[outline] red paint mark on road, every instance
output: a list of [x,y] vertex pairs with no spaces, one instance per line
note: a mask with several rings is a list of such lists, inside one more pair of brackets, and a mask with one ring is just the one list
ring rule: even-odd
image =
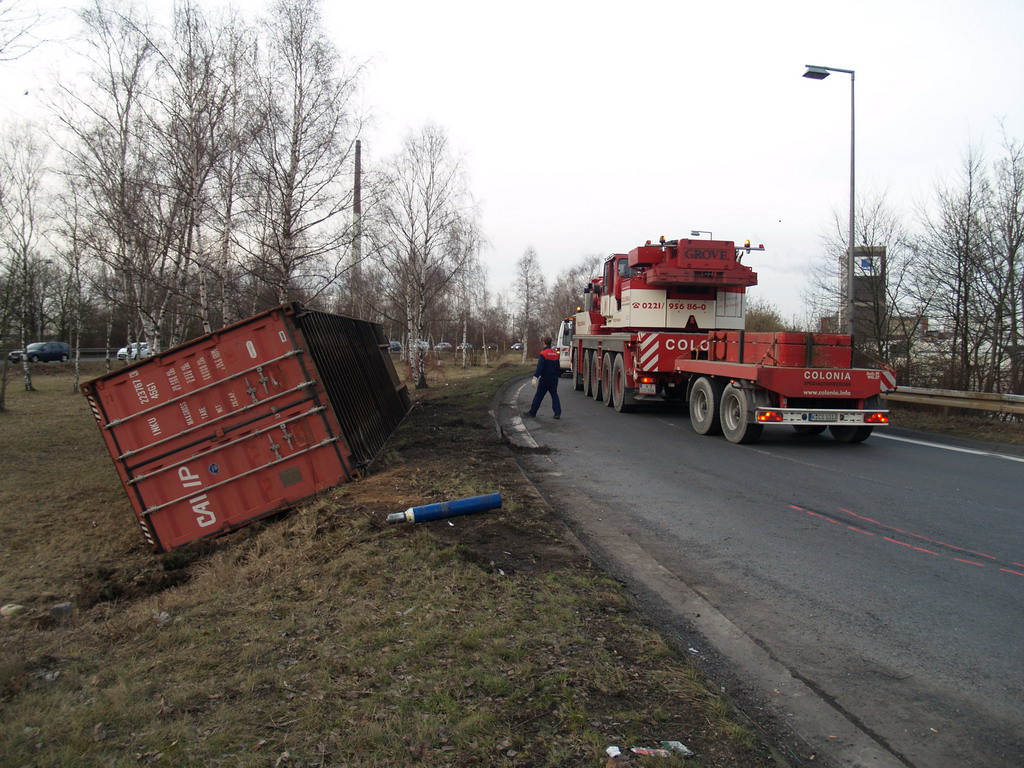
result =
[[[957,552],[973,555],[991,561],[993,565],[998,566],[998,558],[990,555],[950,544],[886,524],[844,508],[838,508],[842,512],[883,529],[895,532],[911,538],[929,542]],[[983,568],[988,566],[984,563],[953,556],[914,545],[889,536],[881,536],[884,540],[912,550],[939,557],[946,557],[952,561]],[[870,536],[880,535],[856,526],[845,524],[827,514],[818,513],[796,505],[789,505],[791,509],[802,512],[810,516],[836,524],[855,532]],[[1024,578],[1024,572],[1000,566],[1000,571]],[[1024,563],[1010,561],[1011,565],[1024,569]]]
[[889,537],[884,537],[886,541],[906,547],[911,549],[911,545]]
[[[887,525],[868,517],[859,514],[844,508],[840,508],[840,511],[883,528],[911,537],[932,543],[950,549],[995,561],[996,557],[983,553],[967,549],[925,536],[904,530],[894,526]],[[1016,564],[1023,568],[1024,565]]]

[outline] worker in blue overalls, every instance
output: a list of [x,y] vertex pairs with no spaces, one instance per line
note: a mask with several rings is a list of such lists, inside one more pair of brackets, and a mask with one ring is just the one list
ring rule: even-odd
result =
[[552,340],[550,336],[543,339],[544,346],[539,355],[534,377],[536,381],[536,392],[530,410],[524,413],[524,416],[535,417],[545,394],[550,393],[555,419],[560,419],[561,411],[560,402],[557,390],[557,385],[561,372],[559,357],[559,352],[551,348]]

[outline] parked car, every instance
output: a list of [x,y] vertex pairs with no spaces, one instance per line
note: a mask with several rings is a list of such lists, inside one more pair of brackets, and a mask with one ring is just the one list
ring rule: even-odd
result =
[[520,351],[523,349],[523,344],[518,342],[511,344],[511,350]]
[[435,350],[440,351],[446,351],[452,349],[452,344],[445,341],[440,341],[435,346]]
[[[35,342],[27,345],[25,352],[29,362],[47,362],[56,361],[65,362],[70,359],[71,349],[70,344],[63,342]],[[10,361],[16,363],[21,362],[22,350],[11,350],[8,356]]]
[[402,351],[403,347],[402,342],[395,340],[391,340],[389,343],[389,351],[394,352],[398,352]]
[[135,342],[130,345],[119,349],[117,353],[118,360],[125,361],[143,359],[149,357],[151,353],[148,346],[148,342]]
[[473,349],[473,345],[469,343],[459,344],[456,348],[457,351],[470,351]]

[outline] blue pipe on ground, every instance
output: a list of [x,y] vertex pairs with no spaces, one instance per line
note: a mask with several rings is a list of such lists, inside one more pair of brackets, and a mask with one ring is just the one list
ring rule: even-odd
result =
[[502,503],[500,493],[489,494],[451,501],[411,507],[403,512],[390,513],[387,518],[387,523],[412,522],[424,522],[484,511],[500,507]]

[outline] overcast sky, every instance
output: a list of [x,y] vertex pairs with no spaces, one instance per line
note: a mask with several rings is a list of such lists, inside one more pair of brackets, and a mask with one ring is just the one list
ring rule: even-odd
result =
[[[368,63],[364,93],[376,119],[363,148],[370,161],[396,150],[403,133],[431,121],[444,127],[465,161],[488,243],[484,256],[494,288],[510,287],[516,261],[532,244],[548,278],[586,256],[627,251],[649,238],[686,236],[693,229],[712,231],[715,238],[764,243],[767,250],[745,259],[761,276],[751,294],[775,303],[787,317],[800,311],[805,274],[837,212],[845,224],[849,203],[850,75],[835,73],[823,82],[802,78],[806,63],[856,70],[857,191],[886,197],[910,218],[929,201],[939,180],[953,177],[972,143],[994,157],[999,151],[1001,123],[1012,138],[1024,140],[1024,4],[1021,0],[916,0],[631,2],[527,0],[503,4],[449,0],[368,0],[358,3],[327,0],[325,10],[329,32],[344,54]],[[43,67],[31,60],[14,66],[17,77],[0,78],[0,95],[10,110]],[[249,0],[235,4],[261,12],[263,4]]]

